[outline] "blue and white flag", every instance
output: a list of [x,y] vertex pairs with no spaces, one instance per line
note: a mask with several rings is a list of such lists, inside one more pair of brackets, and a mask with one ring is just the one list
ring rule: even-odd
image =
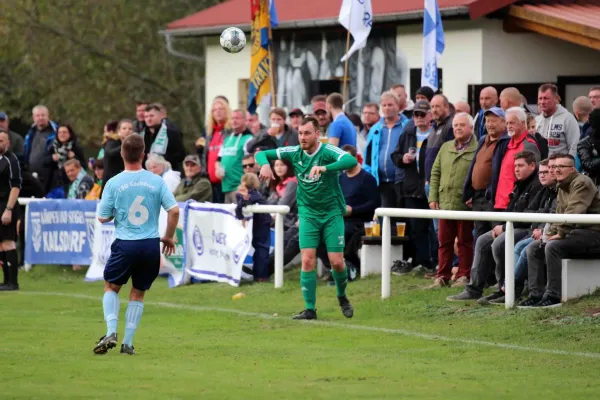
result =
[[339,23],[349,31],[353,38],[354,42],[346,55],[341,60],[342,63],[355,52],[365,47],[369,35],[372,27],[372,20],[373,16],[371,0],[343,0],[339,16]]
[[423,31],[423,62],[421,82],[421,86],[429,86],[434,90],[438,90],[438,84],[437,61],[443,52],[445,47],[444,34],[441,17],[438,6],[437,0],[425,0]]
[[276,9],[275,0],[269,0],[269,10],[271,27],[274,28],[278,26],[278,18]]

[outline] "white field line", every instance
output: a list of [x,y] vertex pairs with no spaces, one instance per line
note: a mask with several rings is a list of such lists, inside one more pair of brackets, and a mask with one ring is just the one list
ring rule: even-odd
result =
[[[302,323],[324,327],[350,329],[361,331],[383,333],[413,337],[429,340],[440,341],[470,345],[499,348],[521,352],[526,352],[577,357],[596,359],[600,359],[600,353],[586,352],[577,352],[562,350],[541,348],[535,347],[493,342],[473,339],[463,339],[399,329],[324,321],[315,320],[317,321],[297,321],[297,323]],[[270,320],[286,320],[286,317],[276,316],[269,314],[214,307],[210,307],[164,302],[155,302],[149,301],[144,304],[160,307],[201,312],[214,312],[227,313]],[[77,294],[54,292],[33,292],[21,291],[17,293],[24,295],[66,297],[92,300],[101,302],[101,297]]]

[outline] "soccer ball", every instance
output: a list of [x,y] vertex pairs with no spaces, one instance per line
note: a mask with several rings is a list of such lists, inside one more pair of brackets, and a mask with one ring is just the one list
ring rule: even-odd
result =
[[246,37],[243,31],[236,27],[229,27],[223,31],[220,37],[220,43],[224,50],[230,53],[238,53],[245,47],[246,43]]

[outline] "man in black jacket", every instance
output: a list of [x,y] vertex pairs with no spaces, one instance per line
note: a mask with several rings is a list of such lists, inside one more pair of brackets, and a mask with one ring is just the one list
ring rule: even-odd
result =
[[143,136],[146,148],[145,153],[144,165],[148,154],[153,153],[161,155],[170,163],[173,170],[182,172],[182,163],[186,155],[182,135],[179,129],[173,124],[167,120],[164,106],[155,102],[146,107],[146,121],[147,125],[140,134]]
[[[454,296],[449,296],[446,300],[453,301],[478,300],[482,297],[484,286],[493,264],[488,262],[480,262],[487,258],[484,253],[491,252],[495,261],[496,275],[499,289],[503,286],[504,281],[505,257],[505,239],[504,224],[496,226],[489,232],[479,237],[476,243],[475,256],[471,272],[471,280],[464,291]],[[506,212],[524,212],[542,187],[537,175],[536,155],[532,152],[525,150],[516,154],[514,158],[514,166],[516,181],[512,192],[509,196],[510,200]],[[514,239],[516,243],[529,234],[529,223],[514,223]],[[499,290],[491,295],[481,299],[481,303],[486,304],[505,295],[503,291]]]

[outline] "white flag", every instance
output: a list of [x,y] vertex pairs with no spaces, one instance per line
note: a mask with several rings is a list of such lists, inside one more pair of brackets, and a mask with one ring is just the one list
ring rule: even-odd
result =
[[372,25],[372,19],[373,15],[372,10],[371,0],[343,0],[340,12],[339,19],[340,24],[348,30],[354,39],[354,42],[346,55],[341,60],[342,63],[356,51],[365,47]]

